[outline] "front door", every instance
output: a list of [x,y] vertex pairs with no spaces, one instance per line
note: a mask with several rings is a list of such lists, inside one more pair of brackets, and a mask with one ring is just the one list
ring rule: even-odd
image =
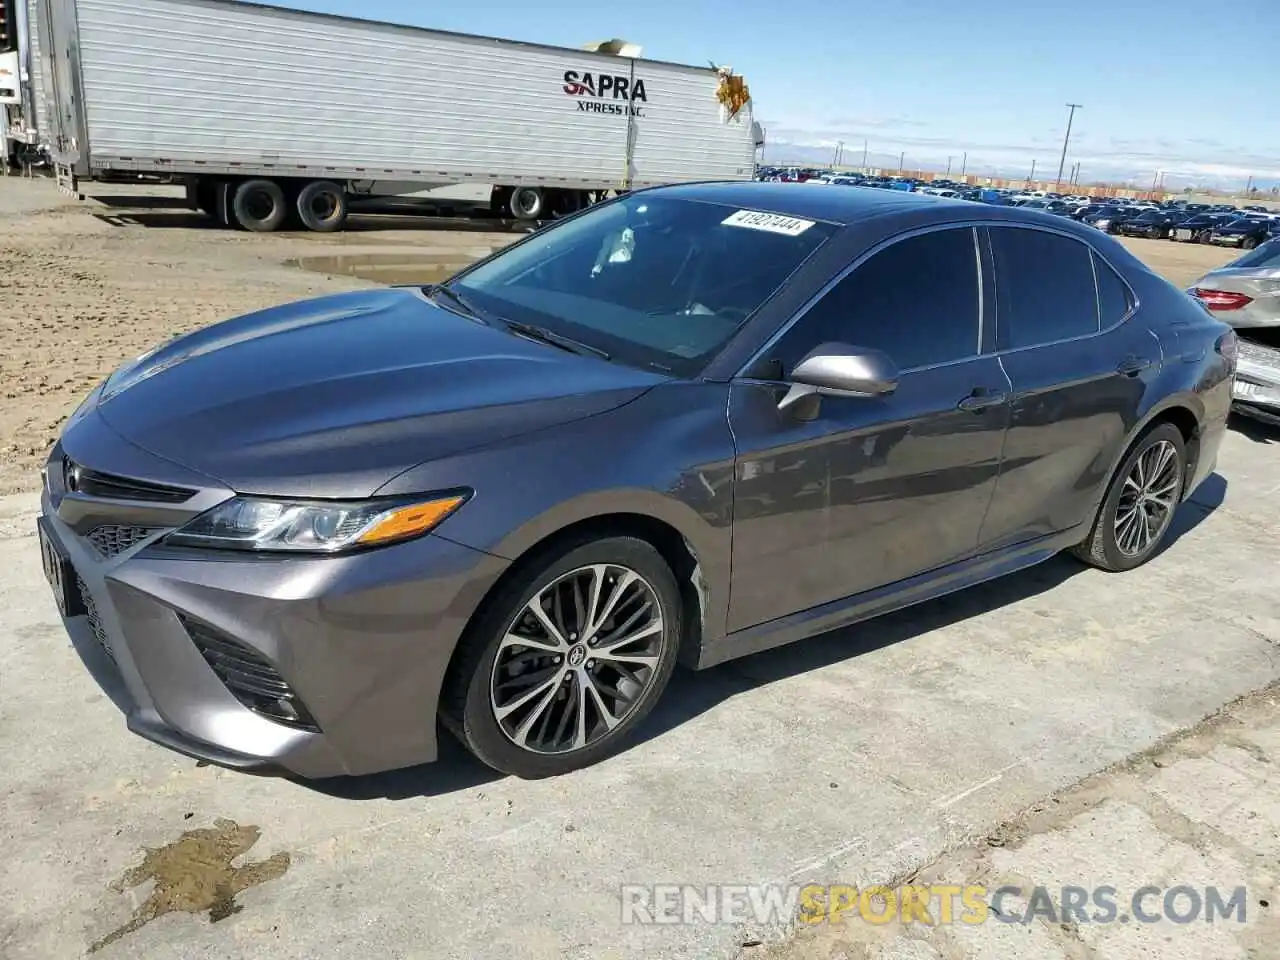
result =
[[[1009,384],[996,358],[981,355],[981,298],[975,230],[951,227],[900,240],[878,252],[835,285],[749,367],[754,377],[734,381],[730,389],[729,418],[737,446],[731,595],[728,629],[738,630],[891,583],[972,555],[1000,468],[1002,443],[1007,423]],[[831,341],[884,350],[902,370],[897,391],[883,398],[823,397],[815,418],[804,421],[776,406],[786,374],[814,346]]]

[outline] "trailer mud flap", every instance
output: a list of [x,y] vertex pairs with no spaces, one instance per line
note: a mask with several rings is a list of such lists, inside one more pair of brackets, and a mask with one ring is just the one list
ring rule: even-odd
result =
[[237,226],[232,209],[232,185],[226,181],[220,180],[213,183],[214,196],[214,209],[216,218],[221,225],[228,227],[233,227]]

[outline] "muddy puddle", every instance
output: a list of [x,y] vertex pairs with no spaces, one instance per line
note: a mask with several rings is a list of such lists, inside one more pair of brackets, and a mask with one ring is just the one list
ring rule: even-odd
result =
[[236,896],[248,888],[280,878],[291,866],[288,852],[279,852],[264,860],[233,865],[233,861],[244,856],[260,840],[261,830],[256,826],[242,826],[231,820],[218,819],[213,827],[190,830],[163,847],[145,849],[142,863],[131,869],[111,886],[116,891],[123,894],[152,880],[155,885],[127,922],[91,945],[88,952],[93,953],[140,929],[160,916],[175,912],[194,914],[207,912],[210,922],[217,922],[240,911]]
[[286,265],[300,269],[329,275],[348,276],[385,284],[424,284],[443,282],[482,255],[471,257],[461,254],[426,256],[401,253],[364,253],[303,257],[286,261]]

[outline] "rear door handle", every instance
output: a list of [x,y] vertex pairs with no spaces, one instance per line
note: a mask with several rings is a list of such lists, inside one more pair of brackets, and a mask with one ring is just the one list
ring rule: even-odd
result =
[[1149,368],[1154,363],[1151,359],[1143,357],[1133,356],[1129,356],[1120,362],[1117,366],[1117,372],[1122,375],[1131,377],[1136,375]]
[[1000,390],[989,390],[985,388],[976,388],[973,392],[961,400],[957,405],[959,409],[972,412],[979,412],[1007,402],[1007,394]]

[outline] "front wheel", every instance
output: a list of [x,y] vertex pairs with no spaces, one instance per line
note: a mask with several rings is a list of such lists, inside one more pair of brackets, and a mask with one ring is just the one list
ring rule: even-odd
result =
[[525,778],[554,776],[587,766],[615,753],[656,703],[674,670],[682,628],[681,596],[671,569],[653,545],[630,536],[595,539],[533,562],[488,601],[465,636],[447,678],[441,706],[442,720],[480,760],[500,771]]
[[232,212],[235,222],[244,229],[255,232],[273,232],[282,225],[288,213],[288,207],[282,188],[273,181],[262,179],[251,179],[243,182],[236,188],[232,201]]
[[1172,424],[1162,423],[1140,438],[1114,475],[1088,538],[1072,551],[1087,563],[1107,571],[1116,572],[1132,569],[1151,559],[1168,533],[1177,507],[1180,502],[1185,478],[1186,452],[1182,433]]
[[1259,245],[1259,241],[1253,237],[1245,237],[1241,243],[1241,248],[1245,250],[1250,250],[1254,249]]

